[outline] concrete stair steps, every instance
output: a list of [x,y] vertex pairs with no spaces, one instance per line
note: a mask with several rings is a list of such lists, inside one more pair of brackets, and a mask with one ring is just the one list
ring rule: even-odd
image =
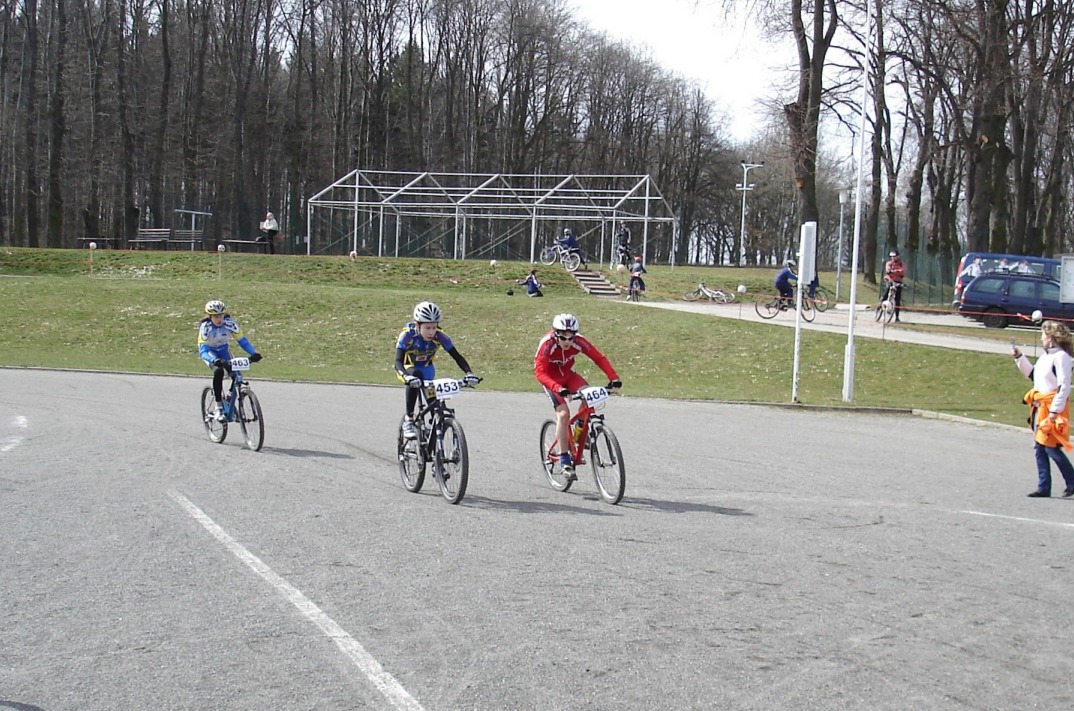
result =
[[619,288],[611,284],[601,273],[591,270],[585,270],[579,269],[572,273],[581,288],[591,295],[605,297],[619,297],[621,294]]

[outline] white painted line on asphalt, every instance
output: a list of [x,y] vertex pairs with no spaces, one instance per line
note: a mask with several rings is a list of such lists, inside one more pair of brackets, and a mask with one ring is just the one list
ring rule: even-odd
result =
[[[20,435],[16,435],[5,440],[0,446],[0,453],[5,453],[13,450],[23,442],[25,438]],[[28,428],[28,418],[20,415],[13,418],[12,422],[15,427],[24,430]]]
[[989,517],[1021,522],[1034,523],[1060,527],[1065,528],[1074,528],[1074,523],[1064,522],[1056,522],[1030,518],[1011,516],[976,511],[964,510],[959,513],[985,517]]
[[412,711],[423,711],[423,707],[405,689],[395,678],[385,671],[379,663],[353,638],[302,593],[273,571],[257,557],[248,551],[194,504],[178,492],[168,491],[169,495],[212,535],[238,558],[266,581],[298,609],[300,613],[321,630],[388,700],[394,708]]

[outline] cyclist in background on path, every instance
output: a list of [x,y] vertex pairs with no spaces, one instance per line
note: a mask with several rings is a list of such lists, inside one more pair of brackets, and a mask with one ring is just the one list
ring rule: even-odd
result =
[[793,299],[793,287],[797,284],[796,263],[794,259],[789,259],[784,262],[784,267],[778,272],[774,281],[774,285],[780,296],[780,309],[785,310],[791,303]]
[[641,256],[636,256],[633,263],[630,268],[630,280],[626,299],[630,299],[630,291],[637,285],[638,290],[643,294],[646,288],[644,281],[641,275],[647,273],[643,265]]
[[571,314],[564,313],[554,316],[552,323],[552,329],[541,338],[534,359],[534,372],[555,410],[557,439],[560,455],[560,462],[567,477],[574,476],[574,465],[570,453],[569,424],[570,410],[567,398],[587,386],[587,381],[573,370],[575,357],[583,353],[596,364],[609,379],[609,387],[616,390],[622,386],[622,382],[607,357],[588,340],[580,335],[578,318]]
[[213,393],[216,409],[211,413],[216,420],[221,422],[226,420],[222,404],[223,377],[225,373],[231,373],[231,355],[228,348],[232,338],[248,353],[251,362],[259,362],[262,357],[243,333],[238,323],[227,313],[224,302],[217,300],[210,300],[205,305],[204,310],[206,315],[199,324],[197,344],[200,358],[213,370]]
[[406,324],[398,337],[396,345],[395,369],[400,380],[406,384],[406,418],[403,424],[403,435],[405,439],[417,439],[417,430],[412,419],[419,389],[435,377],[434,357],[441,347],[449,354],[464,373],[467,383],[476,383],[479,379],[473,373],[465,358],[460,354],[447,334],[440,330],[439,324],[442,319],[442,312],[436,304],[423,300],[415,306],[412,315],[413,321]]
[[885,265],[885,275],[889,283],[887,291],[887,298],[892,299],[894,303],[895,321],[900,321],[901,301],[901,293],[906,270],[905,265],[902,261],[898,250],[892,250],[889,254],[889,259]]

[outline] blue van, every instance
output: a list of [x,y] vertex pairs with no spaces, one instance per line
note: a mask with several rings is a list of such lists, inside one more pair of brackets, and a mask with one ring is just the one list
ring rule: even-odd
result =
[[1058,259],[1021,255],[969,252],[960,260],[956,274],[953,303],[957,305],[963,290],[968,283],[981,274],[995,273],[1032,274],[1048,277],[1056,281],[1060,281],[1062,261]]

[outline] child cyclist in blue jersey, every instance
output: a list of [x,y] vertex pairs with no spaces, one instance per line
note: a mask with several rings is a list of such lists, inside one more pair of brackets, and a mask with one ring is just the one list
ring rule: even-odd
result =
[[441,346],[449,354],[464,373],[466,382],[473,384],[479,381],[464,358],[455,347],[452,341],[438,326],[443,317],[440,308],[432,302],[422,301],[416,305],[413,311],[413,321],[407,324],[399,335],[396,345],[395,369],[399,378],[408,386],[406,390],[406,417],[403,424],[403,436],[407,439],[417,439],[417,431],[412,418],[419,390],[426,382],[435,379],[434,358]]
[[205,306],[206,317],[199,323],[197,343],[200,357],[213,369],[213,390],[215,409],[211,414],[218,421],[227,420],[222,407],[222,386],[224,374],[231,372],[229,344],[233,338],[248,354],[251,362],[258,362],[263,358],[244,335],[239,325],[226,311],[225,304],[219,300],[210,300]]

